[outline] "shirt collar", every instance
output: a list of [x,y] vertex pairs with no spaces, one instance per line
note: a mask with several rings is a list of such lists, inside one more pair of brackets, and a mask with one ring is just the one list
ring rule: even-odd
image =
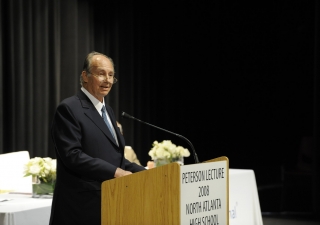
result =
[[103,101],[102,103],[97,99],[83,87],[81,87],[81,90],[86,94],[93,104],[95,108],[96,108],[100,115],[101,115],[101,110],[104,105],[105,105],[104,99],[103,97]]

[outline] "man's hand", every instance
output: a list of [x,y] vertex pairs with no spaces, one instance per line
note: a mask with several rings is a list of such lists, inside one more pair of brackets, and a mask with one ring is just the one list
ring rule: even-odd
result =
[[155,166],[154,161],[148,161],[147,164],[147,168],[150,169],[154,168]]
[[121,177],[132,174],[132,172],[121,169],[122,168],[117,168],[117,169],[114,176],[116,178]]

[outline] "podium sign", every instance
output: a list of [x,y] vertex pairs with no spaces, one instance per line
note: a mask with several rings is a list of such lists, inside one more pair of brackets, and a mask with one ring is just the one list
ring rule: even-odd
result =
[[228,162],[227,158],[222,157],[217,159],[220,161],[206,163],[187,165],[181,167],[180,172],[181,193],[180,216],[181,225],[219,225],[228,224],[229,214],[228,216],[229,209],[228,190]]

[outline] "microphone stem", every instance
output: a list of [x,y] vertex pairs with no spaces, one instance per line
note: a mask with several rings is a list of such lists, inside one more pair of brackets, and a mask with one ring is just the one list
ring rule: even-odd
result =
[[185,140],[190,146],[193,152],[195,163],[199,163],[199,160],[193,145],[192,144],[188,139],[183,136],[172,132],[162,128],[156,126],[140,120],[132,116],[130,116],[131,118],[136,120],[140,122],[156,128],[166,132],[168,132],[181,138]]
[[195,163],[199,163],[199,160],[194,148],[192,144],[188,139],[181,135],[177,134],[176,133],[177,136],[187,141],[191,147],[191,150],[192,148],[194,155],[193,153],[194,157]]

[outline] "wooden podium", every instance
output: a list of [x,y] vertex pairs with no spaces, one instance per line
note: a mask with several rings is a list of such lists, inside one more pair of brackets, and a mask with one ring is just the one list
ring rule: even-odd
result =
[[229,162],[227,157],[224,156],[196,164],[180,166],[178,163],[173,163],[140,172],[127,176],[106,181],[102,183],[102,208],[101,206],[102,225],[143,225],[148,224],[157,225],[204,224],[211,225],[218,224],[220,225],[229,224]]

